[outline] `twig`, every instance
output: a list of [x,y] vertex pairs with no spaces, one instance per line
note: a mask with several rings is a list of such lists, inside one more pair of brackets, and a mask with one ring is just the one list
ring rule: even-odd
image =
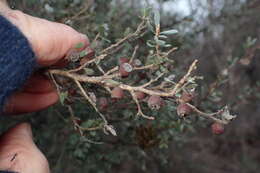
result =
[[75,19],[85,12],[86,12],[93,2],[93,0],[89,1],[89,0],[85,3],[84,9],[83,7],[79,12],[74,15],[75,16],[70,17],[70,20],[74,20]]
[[105,73],[105,75],[109,75],[113,73],[114,72],[118,71],[119,67],[117,66],[109,70]]
[[144,18],[141,23],[138,26],[135,32],[131,34],[128,35],[117,42],[118,43],[113,44],[110,46],[106,48],[102,51],[99,53],[104,54],[108,54],[109,51],[120,45],[131,38],[139,35],[142,30],[146,27],[146,23]]
[[72,73],[73,72],[77,72],[83,69],[88,65],[101,60],[105,58],[107,55],[108,54],[102,54],[97,57],[91,60],[86,62],[77,68],[67,71]]
[[82,86],[79,81],[75,80],[74,80],[77,85],[81,91],[86,100],[92,105],[95,110],[100,116],[103,120],[105,125],[109,124],[108,123],[104,115],[100,112],[96,106],[96,105],[88,95]]
[[181,79],[175,86],[172,92],[173,93],[175,94],[180,87],[185,83],[190,76],[193,71],[197,68],[196,63],[197,65],[198,60],[194,60],[190,67],[189,68],[188,72],[182,77],[184,78],[181,78]]
[[152,79],[148,82],[142,85],[141,87],[145,88],[146,87],[159,80],[165,73],[162,73],[154,79]]
[[142,116],[142,117],[147,119],[154,120],[154,117],[152,117],[148,116],[143,113],[139,102],[134,92],[132,91],[130,92],[132,97],[136,104],[138,109],[137,115]]
[[129,62],[131,64],[133,61],[136,55],[136,53],[139,48],[138,44],[137,47],[136,45],[132,54],[131,58]]
[[171,97],[176,94],[176,90],[173,90],[169,92],[158,91],[154,91],[150,89],[143,88],[141,84],[141,86],[131,86],[126,84],[118,83],[112,83],[107,79],[112,79],[118,77],[120,77],[120,74],[118,73],[113,74],[109,75],[99,76],[91,76],[80,75],[73,73],[69,73],[68,71],[56,70],[51,70],[48,72],[55,74],[67,77],[79,82],[83,82],[101,85],[102,87],[106,86],[111,87],[120,87],[121,89],[129,91],[129,92],[134,91],[138,91],[143,92],[149,95],[156,95],[164,97]]
[[49,73],[49,75],[51,78],[56,88],[59,95],[61,94],[60,90],[60,86],[59,85],[56,81],[52,73]]
[[178,49],[177,47],[174,47],[172,48],[162,56],[164,58],[170,55],[170,54]]
[[191,107],[194,111],[200,115],[201,115],[207,118],[214,120],[216,122],[223,124],[228,124],[227,121],[221,120],[215,117],[214,116],[218,115],[223,112],[223,109],[220,110],[214,113],[206,113],[199,110],[199,109],[192,105],[188,103],[186,103],[187,105]]
[[134,70],[141,70],[150,69],[159,65],[161,65],[159,63],[157,64],[150,64],[145,66],[139,67],[135,67]]

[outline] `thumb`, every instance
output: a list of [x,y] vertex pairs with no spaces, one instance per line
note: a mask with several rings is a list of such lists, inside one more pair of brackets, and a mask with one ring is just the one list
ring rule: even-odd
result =
[[[32,133],[30,124],[26,123],[21,123],[10,129],[0,137],[0,146],[7,145],[11,143],[18,142],[18,143],[23,144],[26,140],[26,143],[32,143]],[[0,150],[1,152],[1,147]]]
[[36,146],[33,141],[32,136],[31,126],[27,123],[23,123],[17,125],[9,130],[3,135],[1,136],[0,141],[0,170],[8,170],[16,172],[29,173],[37,172],[40,173],[50,173],[48,162],[44,156]]
[[13,24],[17,26],[28,39],[31,44],[34,51],[37,57],[38,62],[40,65],[47,66],[55,64],[57,62],[67,54],[69,50],[76,46],[79,43],[83,43],[83,49],[89,46],[89,41],[86,35],[81,34],[72,28],[66,25],[31,16],[17,10],[12,10],[4,14]]

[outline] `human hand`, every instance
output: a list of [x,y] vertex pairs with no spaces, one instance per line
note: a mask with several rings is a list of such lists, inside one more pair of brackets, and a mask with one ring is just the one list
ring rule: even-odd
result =
[[48,162],[45,157],[41,152],[36,146],[33,141],[32,137],[32,133],[30,125],[26,123],[22,123],[17,125],[14,127],[8,130],[5,134],[0,137],[0,170],[6,170],[14,172],[25,173],[50,173]]
[[[4,0],[0,0],[0,14],[4,15],[5,17],[20,29],[23,34],[27,37],[37,57],[37,61],[39,65],[44,66],[50,66],[55,64],[61,61],[65,57],[69,50],[79,43],[84,43],[83,49],[89,45],[88,39],[86,36],[79,33],[70,27],[66,25],[58,23],[52,22],[42,19],[30,16],[20,11],[10,9]],[[4,111],[10,114],[15,114],[31,112],[37,111],[45,108],[57,102],[58,98],[58,95],[52,84],[49,79],[39,74],[35,75],[28,81],[23,90],[13,95],[9,100]]]

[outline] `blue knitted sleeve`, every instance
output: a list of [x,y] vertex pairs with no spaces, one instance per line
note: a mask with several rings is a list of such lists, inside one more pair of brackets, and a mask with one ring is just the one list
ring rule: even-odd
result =
[[18,172],[6,171],[0,171],[0,173],[16,173]]
[[7,99],[10,95],[21,87],[32,73],[36,66],[36,60],[35,55],[31,47],[29,42],[23,34],[12,24],[6,19],[0,15],[0,114],[2,111],[5,103]]

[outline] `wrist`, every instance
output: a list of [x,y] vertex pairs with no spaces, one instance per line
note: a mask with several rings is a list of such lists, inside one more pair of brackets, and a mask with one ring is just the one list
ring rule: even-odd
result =
[[10,95],[14,93],[18,89],[23,86],[24,83],[33,72],[36,66],[35,55],[29,43],[27,38],[22,34],[20,30],[16,27],[7,19],[0,14],[0,41],[1,39],[0,46],[0,76],[1,80],[0,85],[1,90],[0,95],[0,115],[2,112],[3,107]]

